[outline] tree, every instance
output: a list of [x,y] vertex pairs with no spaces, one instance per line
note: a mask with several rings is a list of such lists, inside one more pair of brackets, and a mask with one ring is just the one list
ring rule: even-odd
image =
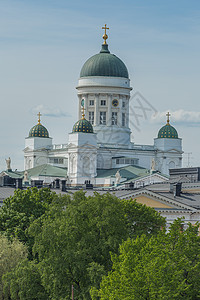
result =
[[144,235],[135,239],[129,239],[120,246],[120,251],[119,255],[113,253],[112,258],[113,265],[112,270],[108,275],[103,278],[99,292],[94,288],[91,292],[93,300],[98,299],[104,300],[115,299],[137,300],[152,299],[200,299],[200,280],[199,276],[200,270],[200,238],[198,235],[198,223],[195,227],[190,224],[185,231],[181,231],[182,223],[180,219],[173,223],[168,234],[163,231],[156,236],[153,236],[149,239]]
[[[123,201],[108,193],[101,195],[97,193],[92,196],[86,197],[84,192],[76,192],[68,203],[60,209],[54,206],[41,217],[32,223],[28,231],[34,239],[33,253],[38,260],[38,268],[40,271],[43,286],[52,299],[69,299],[71,292],[71,286],[74,285],[74,291],[76,299],[90,299],[89,291],[92,286],[98,288],[103,275],[108,273],[112,266],[112,262],[110,257],[110,253],[118,253],[119,246],[122,241],[142,233],[153,234],[160,231],[160,227],[165,224],[165,220],[154,210],[133,201]],[[142,231],[139,226],[142,226]]]
[[3,285],[2,281],[3,275],[11,271],[16,267],[18,263],[22,261],[27,257],[27,252],[28,254],[27,248],[20,242],[16,239],[15,238],[12,242],[7,239],[7,237],[0,234],[0,300],[3,299]]
[[18,238],[22,242],[27,244],[30,254],[32,247],[33,243],[33,239],[28,235],[27,230],[31,223],[36,219],[42,216],[49,208],[52,202],[56,205],[57,201],[62,203],[64,196],[57,195],[56,193],[47,188],[41,189],[33,188],[29,188],[26,190],[21,190],[19,189],[15,191],[14,195],[4,200],[4,205],[0,209],[0,232],[3,232],[7,237],[11,239],[14,237]]
[[18,299],[23,300],[45,300],[49,299],[49,297],[41,283],[41,278],[40,273],[38,269],[38,265],[33,262],[26,259],[22,263],[17,265],[14,270],[5,274],[3,278],[4,288],[4,300],[10,299],[14,300]]

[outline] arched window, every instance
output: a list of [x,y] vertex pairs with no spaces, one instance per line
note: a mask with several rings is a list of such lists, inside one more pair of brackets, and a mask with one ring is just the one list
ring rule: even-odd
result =
[[171,169],[175,168],[175,162],[174,161],[170,161],[169,165],[169,169]]

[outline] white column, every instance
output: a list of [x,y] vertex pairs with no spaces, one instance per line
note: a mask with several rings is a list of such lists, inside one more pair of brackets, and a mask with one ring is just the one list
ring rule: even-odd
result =
[[111,126],[112,124],[112,94],[107,94],[107,108],[108,106],[107,113],[107,126]]
[[[126,104],[126,127],[130,128],[129,127],[129,102],[130,96],[126,96],[127,101]],[[131,117],[133,117],[132,115]]]
[[117,118],[118,117],[117,123],[119,127],[122,127],[122,106],[123,98],[120,94],[119,97],[119,105],[118,109],[119,107],[118,112]]
[[95,104],[94,109],[94,126],[99,125],[99,94],[95,94],[95,101],[94,106]]

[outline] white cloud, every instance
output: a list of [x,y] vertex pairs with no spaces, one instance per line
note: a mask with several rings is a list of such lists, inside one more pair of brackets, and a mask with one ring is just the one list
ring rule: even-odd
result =
[[188,111],[181,109],[174,111],[170,110],[165,111],[161,112],[159,111],[151,116],[151,121],[154,123],[161,123],[165,121],[167,112],[169,111],[171,116],[170,117],[170,121],[171,119],[172,123],[179,123],[194,126],[195,124],[199,126],[200,122],[200,111]]
[[33,114],[37,114],[39,111],[43,116],[52,117],[70,117],[72,116],[68,113],[64,111],[58,107],[47,107],[42,104],[38,105],[36,107],[32,108],[31,113]]

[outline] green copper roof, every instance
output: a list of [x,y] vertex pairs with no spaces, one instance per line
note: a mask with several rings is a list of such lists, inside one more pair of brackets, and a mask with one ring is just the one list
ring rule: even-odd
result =
[[175,128],[169,124],[168,123],[160,129],[158,133],[158,138],[169,138],[178,139],[178,134]]
[[29,178],[34,177],[42,176],[49,177],[62,177],[66,178],[67,174],[67,169],[65,168],[54,166],[48,164],[44,164],[30,169],[28,171],[28,176]]
[[93,128],[90,122],[87,120],[83,118],[84,119],[82,119],[75,123],[75,126],[74,124],[72,132],[78,132],[89,133],[93,133]]
[[93,56],[86,61],[81,70],[80,77],[99,76],[118,77],[129,78],[128,73],[128,71],[125,65],[118,57],[113,54],[110,54],[110,51],[108,50],[108,46],[107,44],[103,44],[100,53]]
[[29,137],[38,137],[49,138],[49,134],[47,129],[42,125],[40,124],[38,124],[33,127],[31,129],[29,133]]

